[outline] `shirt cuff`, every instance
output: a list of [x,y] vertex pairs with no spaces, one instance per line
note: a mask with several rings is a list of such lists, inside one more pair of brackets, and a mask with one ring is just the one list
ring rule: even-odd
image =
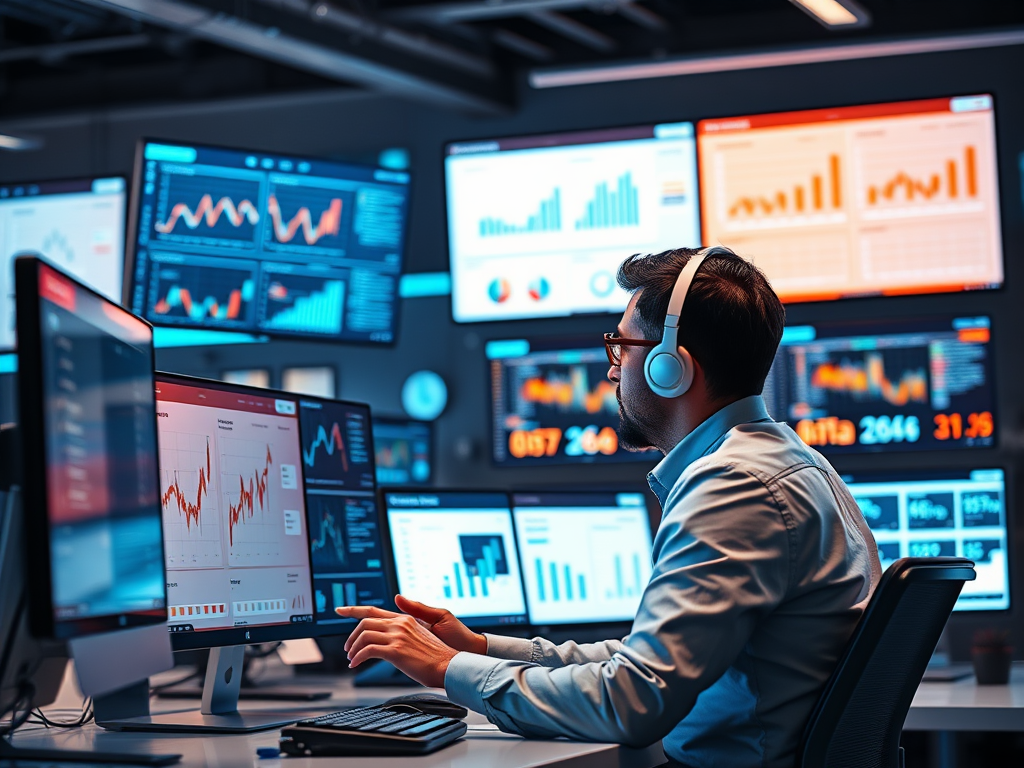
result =
[[445,676],[444,684],[447,696],[452,701],[477,712],[485,713],[483,692],[485,684],[493,671],[501,662],[486,656],[464,652],[460,652],[450,660]]
[[532,639],[518,638],[488,634],[484,633],[487,641],[487,656],[500,659],[533,662],[535,645]]

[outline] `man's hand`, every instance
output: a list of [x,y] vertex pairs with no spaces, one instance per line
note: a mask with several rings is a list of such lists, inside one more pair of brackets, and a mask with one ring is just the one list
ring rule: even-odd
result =
[[486,656],[487,648],[487,639],[481,634],[472,632],[448,610],[428,606],[398,594],[395,599],[396,604],[401,611],[415,618],[448,646],[457,650]]
[[381,659],[389,662],[413,679],[425,686],[443,688],[446,671],[451,660],[459,651],[448,646],[411,615],[394,613],[377,608],[360,606],[336,608],[336,614],[361,620],[346,642],[349,664],[353,669],[368,659]]

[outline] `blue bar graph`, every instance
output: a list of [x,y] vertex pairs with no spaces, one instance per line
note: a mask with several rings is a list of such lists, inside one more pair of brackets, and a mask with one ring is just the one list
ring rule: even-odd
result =
[[535,570],[537,581],[537,596],[539,601],[546,602],[550,596],[551,601],[570,601],[587,599],[586,577],[582,574],[573,574],[570,564],[562,564],[561,570],[558,563],[553,562],[547,563],[547,569],[543,560],[535,557]]
[[627,172],[618,178],[615,191],[610,190],[607,182],[601,182],[595,187],[593,198],[586,204],[586,213],[575,222],[575,229],[580,230],[634,226],[639,226],[638,188],[633,184],[631,172]]
[[558,579],[558,571],[556,563],[550,563],[551,587],[552,599],[557,602],[560,598]]
[[[490,593],[489,584],[501,574],[509,574],[501,537],[489,535],[480,536],[474,535],[460,536],[460,543],[463,553],[463,562],[457,562],[452,565],[457,596],[463,598],[467,590],[470,597],[488,597]],[[450,597],[451,588],[448,576],[445,576],[445,596]]]
[[322,289],[296,298],[290,307],[278,311],[268,318],[263,327],[271,329],[321,332],[327,334],[336,334],[341,332],[342,328],[344,293],[344,282],[337,280],[328,280],[323,283]]
[[487,217],[480,220],[479,227],[479,233],[481,237],[497,236],[530,233],[561,231],[561,211],[560,188],[555,188],[551,196],[547,200],[542,200],[536,213],[529,216],[525,224],[512,224],[500,218]]
[[544,581],[543,564],[541,559],[537,558],[535,562],[538,586],[538,596],[540,601],[546,601],[546,593],[544,585]]

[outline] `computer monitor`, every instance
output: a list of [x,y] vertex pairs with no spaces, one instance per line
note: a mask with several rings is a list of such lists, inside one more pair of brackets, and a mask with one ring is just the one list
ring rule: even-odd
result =
[[395,337],[398,280],[401,275],[410,189],[408,172],[272,153],[143,140],[137,150],[134,194],[129,218],[126,305],[155,324],[337,341],[390,343]]
[[635,492],[518,492],[513,494],[513,513],[522,566],[531,625],[554,625],[632,622],[652,572],[652,544],[650,519],[643,494]]
[[124,264],[126,182],[120,176],[6,184],[0,184],[0,350],[15,347],[15,309],[13,260],[19,254],[39,255],[109,299],[121,301]]
[[638,252],[653,252],[700,243],[694,125],[685,122],[521,137],[456,142],[446,145],[445,170],[453,312],[456,322],[466,322],[623,311],[630,297],[616,285],[615,273],[624,256]]
[[955,607],[959,611],[1004,610],[1010,608],[1010,587],[1008,563],[1011,556],[1005,471],[1000,468],[978,469],[854,473],[843,478],[857,501],[875,538],[883,569],[902,557],[960,556],[976,562],[977,580],[965,584]]
[[376,455],[376,470],[378,484],[382,486],[429,486],[433,478],[433,442],[432,425],[428,422],[395,418],[373,417],[373,431]]
[[392,564],[399,593],[426,604],[446,608],[470,627],[487,627],[525,624],[528,620],[509,498],[505,493],[478,491],[431,491],[412,489],[381,490],[388,536],[392,552]]
[[890,321],[865,321],[826,323],[787,327],[763,392],[768,409],[773,418],[790,423],[805,442],[828,453],[860,453],[993,447],[996,443],[997,422],[990,320],[987,316],[947,316]]
[[619,410],[615,384],[607,379],[609,364],[600,336],[591,337],[501,340],[488,342],[486,352],[490,365],[493,453],[494,462],[500,466],[532,466],[579,463],[642,462],[653,466],[661,456],[655,452],[630,452],[620,447],[618,438]]
[[[0,608],[4,629],[0,644],[0,700],[13,689],[28,693],[21,706],[42,706],[53,699],[67,653],[74,656],[82,691],[95,697],[97,720],[113,706],[128,706],[132,695],[114,702],[124,690],[141,691],[141,702],[148,702],[148,677],[173,665],[166,629],[167,593],[158,489],[157,436],[153,388],[154,360],[152,327],[38,257],[18,257],[15,263],[18,332],[19,451],[10,453],[5,441],[5,475],[17,458],[19,477],[7,479],[6,510],[0,511]],[[0,743],[0,758],[105,763],[126,761],[94,753],[22,751]]]
[[823,300],[852,296],[921,294],[1000,286],[1003,274],[994,104],[990,94],[911,101],[704,120],[697,123],[704,244],[724,244],[755,259],[784,302]]

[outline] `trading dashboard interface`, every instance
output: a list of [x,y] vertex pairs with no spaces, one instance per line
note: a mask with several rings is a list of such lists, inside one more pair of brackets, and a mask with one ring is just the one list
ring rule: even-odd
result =
[[163,546],[157,491],[157,438],[154,414],[152,329],[118,307],[79,286],[55,270],[39,264],[41,362],[48,513],[53,616],[58,637],[69,637],[98,617],[119,617],[123,627],[131,614],[151,615],[154,620],[163,620],[168,594],[161,565]]
[[320,627],[354,625],[354,621],[338,617],[334,612],[335,607],[361,605],[385,607],[391,603],[385,576],[376,492],[370,408],[364,404],[302,397],[299,411],[314,587],[314,600],[317,622]]
[[401,272],[409,194],[409,174],[370,167],[220,148],[143,143],[136,166],[137,186],[129,239],[134,250],[129,301],[133,310],[155,324],[334,340],[388,342],[394,340],[397,284]]
[[993,101],[990,95],[971,96],[706,120],[698,123],[704,244],[723,244],[755,259],[783,301],[809,301],[861,295],[930,293],[999,286],[1003,278]]
[[121,303],[124,262],[125,180],[116,177],[4,185],[0,185],[0,349],[13,349],[15,345],[13,258],[20,253],[44,256],[48,261],[113,301]]
[[650,521],[643,495],[639,493],[515,493],[513,497],[513,513],[522,562],[530,623],[540,625],[633,621],[652,572],[652,547]]
[[384,496],[398,588],[401,594],[430,605],[445,607],[471,627],[527,623],[527,613],[509,499],[506,494],[481,492],[425,492],[385,491]]
[[695,143],[692,123],[675,123],[628,128],[456,143],[447,145],[445,163],[454,319],[463,322],[622,311],[629,295],[617,286],[614,275],[625,254],[657,251],[700,243]]
[[957,610],[998,610],[1010,608],[1010,593],[1008,567],[1009,549],[1006,490],[1003,469],[980,469],[975,470],[844,476],[845,481],[856,499],[875,538],[883,570],[900,557],[963,556],[976,562],[977,580],[965,583],[956,605]]
[[197,631],[313,622],[313,603],[302,469],[302,451],[297,400],[205,382],[182,383],[157,376],[157,409],[160,449],[160,498],[163,508],[169,602],[168,621],[172,632]]
[[763,393],[771,416],[790,423],[805,442],[822,450],[835,453],[989,447],[996,445],[995,401],[989,317],[950,317],[881,322],[836,323],[787,327]]
[[432,429],[428,422],[401,419],[375,418],[373,422],[373,434],[375,447],[377,480],[379,485],[404,486],[429,485],[432,479]]
[[486,347],[491,369],[493,436],[493,456],[497,464],[511,466],[577,463],[639,461],[653,465],[660,456],[650,452],[628,452],[620,447],[618,438],[619,410],[615,384],[606,378],[609,366],[605,350],[590,338],[492,341]]

